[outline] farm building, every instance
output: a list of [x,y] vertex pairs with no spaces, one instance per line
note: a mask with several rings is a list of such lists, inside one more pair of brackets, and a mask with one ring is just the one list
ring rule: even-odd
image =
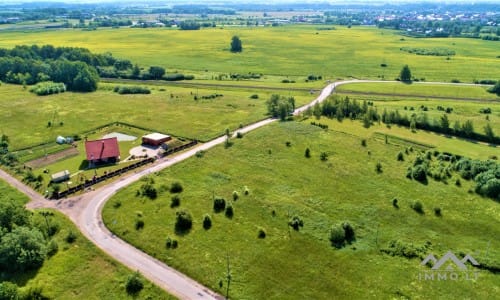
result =
[[59,172],[51,175],[51,182],[55,182],[55,183],[64,181],[69,179],[70,177],[70,173],[68,170],[64,170],[64,171]]
[[164,143],[171,140],[172,138],[168,135],[166,135],[158,133],[152,133],[142,137],[142,143],[148,145],[155,146],[159,146]]
[[118,141],[116,137],[111,138],[91,141],[86,141],[85,144],[86,154],[87,160],[91,164],[102,162],[114,162],[119,160],[120,156]]

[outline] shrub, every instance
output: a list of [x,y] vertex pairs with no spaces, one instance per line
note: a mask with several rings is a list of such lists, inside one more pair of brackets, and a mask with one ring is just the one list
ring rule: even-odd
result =
[[337,247],[335,248],[340,248],[344,245],[345,241],[345,232],[341,225],[338,224],[333,226],[332,227],[330,231],[330,238],[329,238],[333,246]]
[[181,210],[176,212],[176,219],[175,228],[176,232],[180,232],[180,233],[188,231],[192,228],[192,217],[189,211],[185,210]]
[[304,225],[303,221],[300,216],[295,215],[289,220],[288,225],[293,228],[293,229],[297,231]]
[[244,189],[244,195],[249,195],[249,191],[250,192],[247,186],[245,186]]
[[328,154],[326,152],[322,152],[320,155],[320,159],[321,161],[325,161],[328,160]]
[[140,278],[140,274],[137,272],[135,272],[127,278],[126,286],[126,290],[128,294],[132,295],[136,295],[137,294],[142,290],[144,286],[143,283]]
[[456,187],[457,186],[461,186],[461,182],[459,178],[457,178],[455,182]]
[[128,94],[150,94],[151,92],[148,88],[137,86],[116,86],[113,91],[121,95]]
[[377,162],[375,169],[377,173],[381,173],[383,172],[382,169],[382,164],[379,162]]
[[364,147],[368,146],[367,145],[367,143],[366,139],[362,139],[361,141],[361,145]]
[[181,193],[183,191],[183,187],[182,187],[181,183],[177,182],[173,182],[170,189],[170,193]]
[[224,210],[226,206],[226,202],[224,198],[220,197],[215,197],[214,202],[213,208],[216,213],[220,212]]
[[140,220],[136,220],[135,225],[135,229],[138,230],[143,229],[143,228],[145,224],[143,220],[139,219]]
[[203,218],[203,228],[206,230],[210,229],[212,225],[212,221],[210,215],[206,214],[205,214]]
[[397,155],[397,160],[400,161],[404,161],[404,156],[403,152],[400,151]]
[[310,150],[309,148],[306,148],[305,152],[305,156],[306,158],[310,158],[311,157]]
[[259,95],[257,94],[252,94],[250,97],[250,99],[258,99],[259,97]]
[[174,195],[171,199],[171,202],[170,207],[173,208],[180,206],[180,197],[178,195]]
[[265,229],[261,228],[258,231],[258,238],[263,239],[266,237],[266,233]]
[[399,208],[398,201],[397,197],[396,199],[395,197],[392,201],[392,205],[396,208]]
[[241,138],[239,139],[243,138],[243,133],[242,133],[238,131],[236,134],[236,138]]
[[349,222],[344,222],[342,225],[343,231],[344,229],[345,236],[345,240],[349,243],[350,243],[355,240],[355,233],[353,227],[351,226]]
[[2,281],[4,282],[0,282],[0,299],[11,300],[15,300],[20,299],[19,295],[18,294],[18,289],[17,285],[8,281]]
[[66,242],[71,244],[72,243],[76,241],[77,237],[77,236],[74,232],[70,230],[65,238],[65,240]]
[[291,142],[290,141],[286,141],[285,145],[288,147],[291,147]]
[[[47,245],[47,255],[50,257],[54,255],[58,252],[59,246],[58,248],[58,244],[53,238]],[[1,297],[0,295],[0,299],[4,299]]]
[[412,203],[411,208],[416,211],[416,212],[420,214],[424,214],[423,205],[420,201],[417,200]]
[[435,215],[439,217],[442,216],[441,208],[439,207],[435,207],[434,210]]
[[425,167],[421,165],[417,165],[411,169],[411,177],[416,180],[420,182],[425,183],[427,182],[426,168]]
[[239,193],[237,191],[233,191],[232,196],[234,201],[237,201],[239,198]]
[[226,217],[231,218],[234,216],[234,212],[233,207],[231,204],[228,204],[226,207],[225,211],[225,215]]
[[416,257],[423,258],[427,253],[428,249],[431,245],[431,243],[427,242],[423,245],[415,245],[411,243],[404,242],[400,240],[393,240],[389,242],[389,243],[387,248],[381,249],[381,251],[392,256],[397,256],[404,257],[409,259],[414,258],[418,258]]
[[43,96],[48,95],[62,93],[66,91],[66,86],[62,83],[56,83],[52,82],[48,81],[50,82],[43,82],[39,83],[30,89],[30,92],[34,93],[39,96]]
[[121,207],[122,204],[121,201],[117,200],[118,201],[113,202],[113,208],[117,209],[117,208]]

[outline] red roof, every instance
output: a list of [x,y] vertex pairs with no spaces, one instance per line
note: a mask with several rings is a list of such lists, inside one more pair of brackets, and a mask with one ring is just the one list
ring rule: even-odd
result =
[[86,141],[85,144],[87,159],[88,161],[95,160],[99,160],[111,158],[118,158],[120,155],[117,137],[111,138],[92,141]]

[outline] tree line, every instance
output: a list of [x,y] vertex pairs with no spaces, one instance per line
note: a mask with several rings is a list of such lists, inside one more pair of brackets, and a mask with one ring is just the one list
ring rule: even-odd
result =
[[339,122],[345,118],[362,120],[364,126],[368,128],[375,122],[382,122],[388,125],[396,125],[408,127],[412,130],[420,129],[481,141],[496,144],[500,144],[500,136],[495,135],[493,129],[489,123],[482,129],[484,133],[480,133],[474,130],[474,123],[470,120],[466,120],[462,122],[456,120],[452,125],[446,113],[441,116],[438,120],[430,119],[425,112],[420,114],[412,113],[409,117],[407,113],[402,114],[398,110],[390,111],[384,110],[381,115],[373,106],[373,102],[367,101],[360,102],[356,100],[352,100],[348,97],[342,98],[338,96],[332,96],[321,104],[317,103],[306,111],[306,115],[313,115],[318,118],[324,116],[331,118],[336,118]]

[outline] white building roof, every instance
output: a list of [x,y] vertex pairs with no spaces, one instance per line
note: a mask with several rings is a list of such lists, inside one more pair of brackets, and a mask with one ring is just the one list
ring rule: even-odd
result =
[[166,138],[170,138],[170,136],[169,135],[165,135],[160,133],[153,133],[149,134],[142,137],[147,139],[154,140],[161,140]]

